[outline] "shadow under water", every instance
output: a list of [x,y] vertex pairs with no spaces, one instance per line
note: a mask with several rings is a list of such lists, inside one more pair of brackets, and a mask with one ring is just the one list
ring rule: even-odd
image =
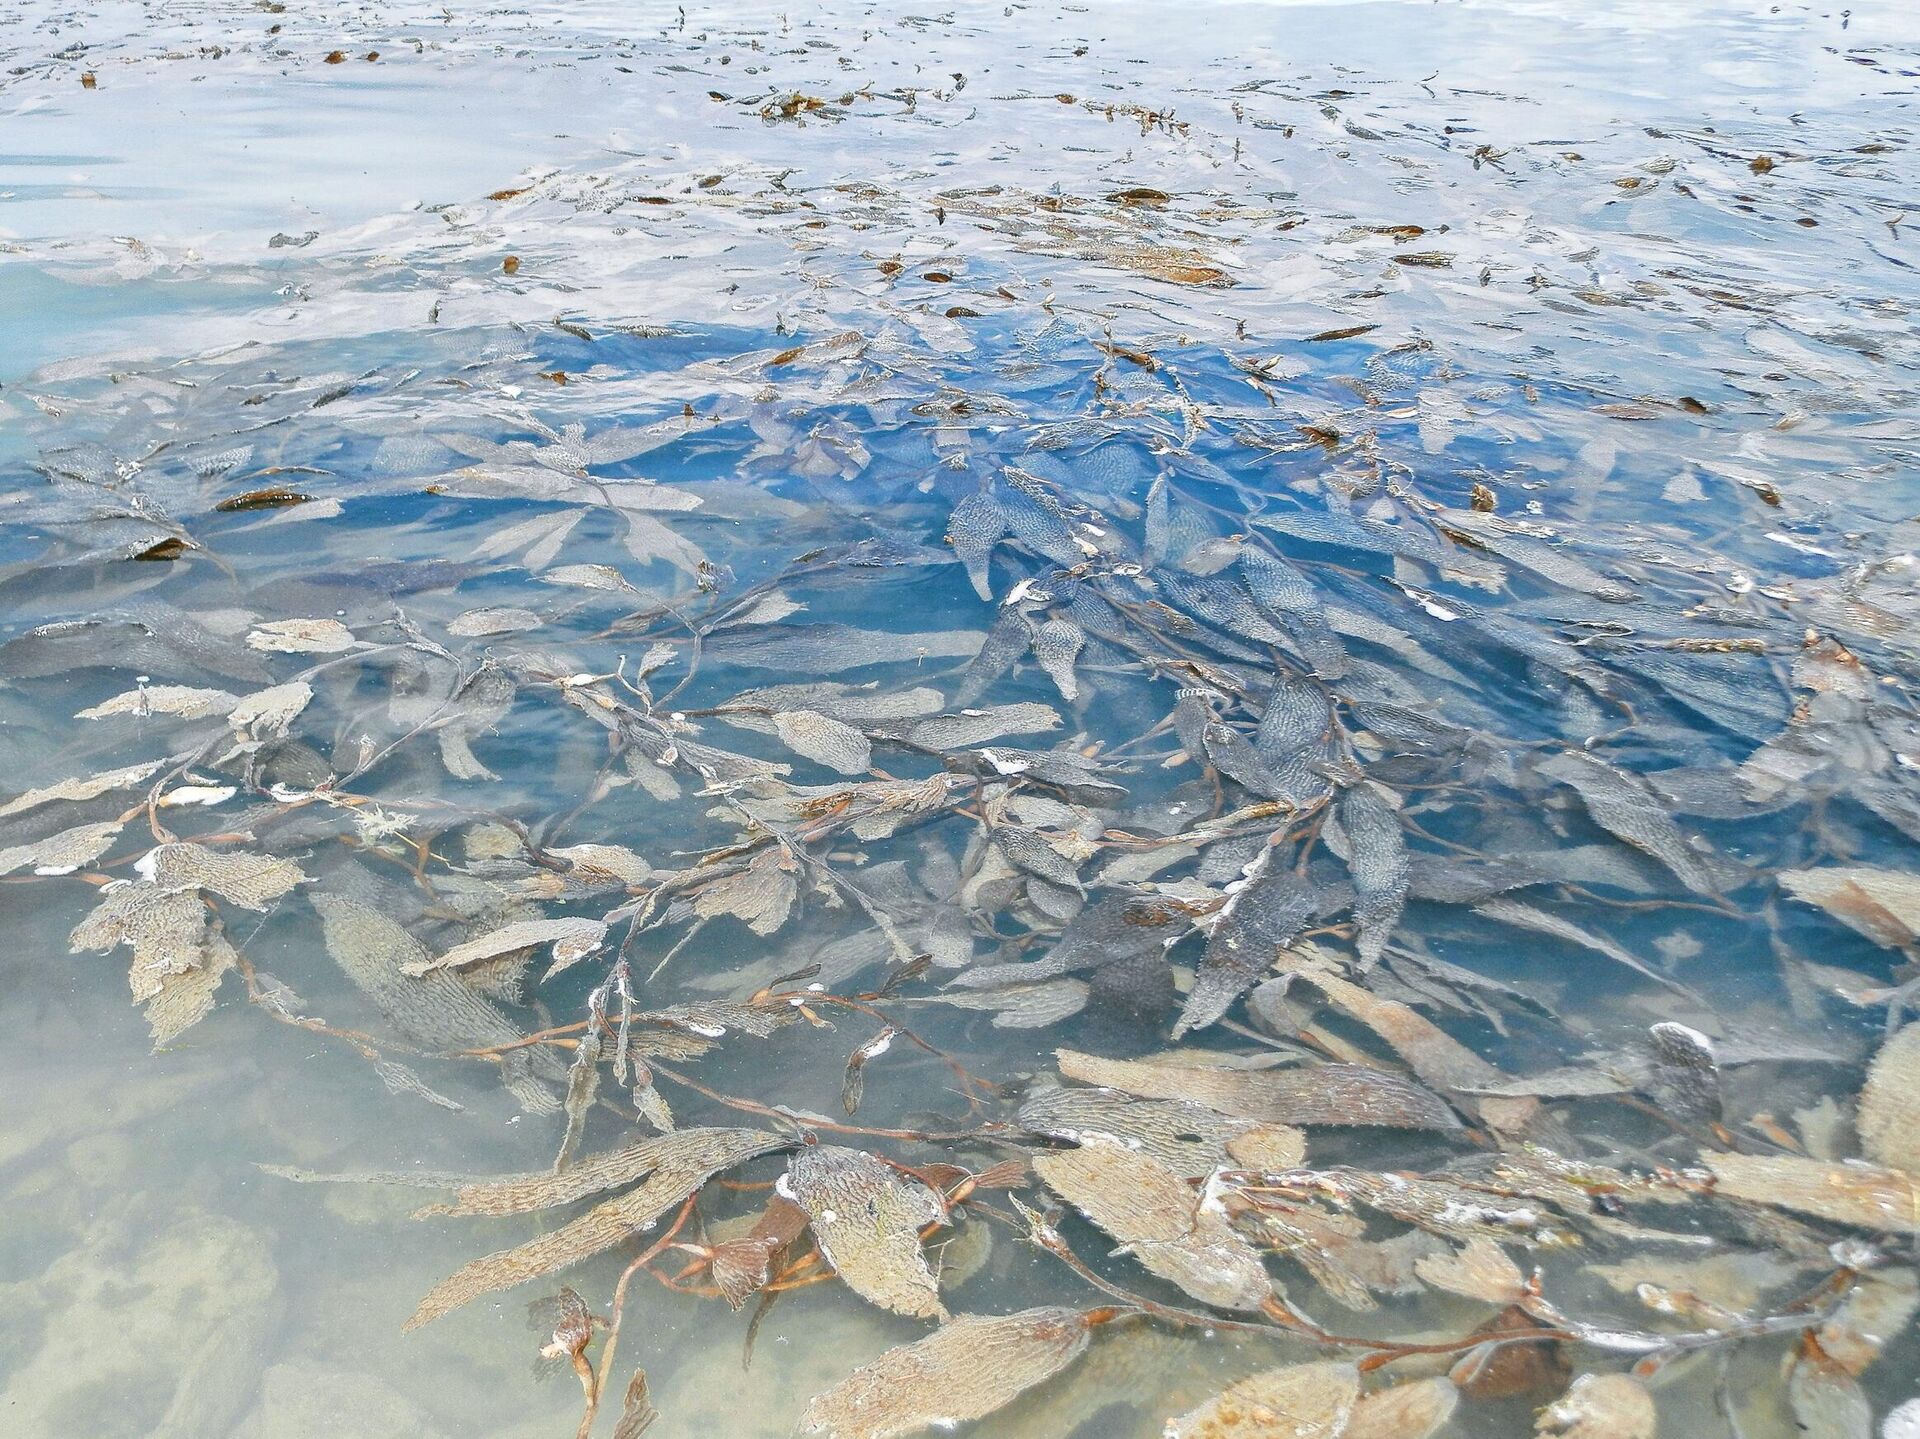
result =
[[571,4],[462,16],[428,7],[25,0],[0,17],[0,899],[12,939],[0,964],[0,1412],[12,1436],[896,1435],[1509,1436],[1919,1436],[1920,1026],[1920,679],[1913,137],[1920,26],[1906,6],[1460,4],[722,8]]

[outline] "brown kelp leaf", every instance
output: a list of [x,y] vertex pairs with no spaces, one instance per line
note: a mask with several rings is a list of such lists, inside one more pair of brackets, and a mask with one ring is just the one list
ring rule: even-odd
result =
[[1358,1369],[1351,1363],[1324,1361],[1288,1366],[1256,1374],[1238,1382],[1205,1403],[1165,1424],[1166,1439],[1342,1439],[1359,1396]]
[[614,567],[603,564],[569,564],[546,569],[539,576],[541,582],[559,586],[620,593],[638,593],[635,587]]
[[1777,878],[1792,897],[1816,905],[1873,941],[1887,947],[1904,948],[1920,942],[1920,873],[1863,866],[1838,866],[1782,871]]
[[922,1001],[993,1012],[995,1028],[1037,1028],[1051,1025],[1078,1013],[1086,1007],[1091,994],[1091,987],[1083,981],[1063,978],[1032,983],[1014,983],[976,990],[951,989],[941,994],[922,996]]
[[552,944],[552,965],[549,976],[569,966],[596,949],[606,935],[607,925],[602,921],[587,918],[571,917],[514,922],[457,945],[435,958],[410,964],[403,972],[415,976],[435,970],[450,969],[482,962],[543,944]]
[[441,1108],[454,1112],[463,1112],[464,1106],[427,1085],[413,1069],[395,1060],[383,1058],[372,1060],[371,1066],[389,1093],[399,1096],[414,1096]]
[[612,1439],[639,1439],[660,1415],[651,1402],[647,1377],[643,1369],[636,1369],[623,1396],[621,1415],[612,1432]]
[[1378,1308],[1375,1293],[1418,1294],[1420,1285],[1413,1266],[1418,1259],[1445,1252],[1442,1242],[1430,1234],[1414,1229],[1384,1241],[1367,1238],[1367,1221],[1349,1213],[1329,1213],[1306,1204],[1285,1205],[1269,1199],[1253,1215],[1263,1232],[1264,1244],[1305,1268],[1324,1296],[1354,1311],[1370,1312]]
[[889,1025],[882,1028],[875,1036],[855,1047],[849,1057],[844,1072],[842,1090],[842,1106],[850,1117],[856,1114],[864,1092],[864,1074],[866,1064],[889,1050],[899,1030]]
[[1040,624],[1034,632],[1032,647],[1035,658],[1063,698],[1070,702],[1078,698],[1080,691],[1075,668],[1076,659],[1085,642],[1086,636],[1082,627],[1067,618],[1053,617]]
[[1404,910],[1410,879],[1410,863],[1399,818],[1379,787],[1364,781],[1343,791],[1338,809],[1341,826],[1346,832],[1348,848],[1347,862],[1355,890],[1353,913],[1358,929],[1356,947],[1362,968],[1369,969],[1381,959],[1385,945]]
[[1859,1102],[1856,1124],[1865,1156],[1874,1162],[1920,1176],[1920,1021],[1907,1024],[1884,1045],[1873,1062]]
[[946,539],[962,562],[981,601],[991,601],[990,557],[993,547],[1008,531],[1008,518],[997,501],[984,490],[967,497],[958,504],[950,517]]
[[502,1082],[529,1113],[553,1113],[561,1106],[540,1080],[563,1078],[565,1069],[545,1047],[521,1047],[522,1031],[454,971],[437,971],[413,977],[406,970],[429,959],[426,950],[397,923],[358,901],[335,895],[315,894],[312,900],[320,916],[328,955],[404,1036],[427,1050],[439,1052],[508,1046],[500,1060]]
[[1221,1209],[1203,1202],[1203,1195],[1166,1166],[1148,1155],[1097,1139],[1077,1149],[1038,1155],[1033,1167],[1047,1185],[1118,1242],[1150,1272],[1173,1283],[1199,1301],[1226,1309],[1257,1310],[1273,1290],[1257,1251],[1233,1229]]
[[114,820],[78,826],[21,845],[0,849],[0,875],[10,874],[16,870],[30,867],[32,873],[39,875],[58,875],[70,873],[92,862],[108,851],[123,827],[121,821]]
[[1651,1026],[1649,1033],[1653,1062],[1644,1090],[1664,1111],[1685,1124],[1718,1124],[1721,1116],[1720,1076],[1713,1042],[1699,1031],[1675,1022],[1663,1022]]
[[[1499,1184],[1476,1187],[1439,1174],[1384,1173],[1363,1169],[1346,1167],[1277,1176],[1289,1188],[1332,1194],[1446,1238],[1466,1243],[1481,1237],[1496,1241],[1567,1246],[1579,1243],[1579,1235],[1545,1205],[1534,1201],[1522,1185]],[[1572,1204],[1585,1204],[1588,1195],[1574,1185],[1565,1185],[1565,1194],[1548,1189],[1548,1197]]]
[[[617,1245],[650,1225],[697,1190],[715,1174],[782,1145],[782,1139],[764,1132],[746,1130],[681,1131],[662,1140],[702,1136],[693,1143],[678,1145],[640,1187],[601,1204],[562,1227],[519,1246],[473,1260],[428,1293],[404,1327],[413,1330],[475,1298],[553,1272]],[[555,1178],[572,1178],[579,1168]]]
[[1403,1076],[1356,1065],[1328,1064],[1278,1070],[1253,1070],[1196,1064],[1171,1064],[1150,1059],[1114,1060],[1063,1049],[1055,1052],[1063,1077],[1152,1098],[1187,1100],[1222,1113],[1253,1120],[1310,1127],[1359,1126],[1444,1130],[1461,1128],[1461,1120],[1439,1096]]
[[550,848],[547,852],[550,856],[563,859],[573,866],[575,872],[589,882],[597,883],[603,879],[629,886],[642,884],[654,875],[653,867],[640,855],[626,846],[590,842]]
[[1298,1167],[1305,1159],[1305,1135],[1299,1130],[1280,1125],[1263,1125],[1227,1117],[1192,1103],[1135,1098],[1111,1090],[1051,1086],[1035,1090],[1021,1103],[1017,1121],[1031,1133],[1076,1144],[1102,1140],[1145,1153],[1187,1180],[1204,1178],[1218,1168],[1233,1167],[1275,1171]]
[[1171,1036],[1176,1040],[1193,1029],[1207,1027],[1222,1017],[1238,997],[1269,972],[1281,947],[1292,944],[1315,913],[1318,898],[1311,886],[1284,866],[1273,866],[1274,846],[1262,850],[1246,883],[1234,890],[1216,918],[1196,972],[1195,981]]
[[1595,756],[1571,751],[1551,757],[1538,766],[1540,772],[1575,789],[1591,817],[1601,828],[1659,861],[1697,893],[1717,895],[1733,883],[1737,873],[1725,860],[1695,848],[1684,836],[1666,804],[1645,779],[1613,767]]
[[467,678],[447,701],[444,710],[433,723],[434,735],[447,770],[454,778],[465,780],[493,780],[498,777],[472,753],[471,740],[490,730],[510,709],[518,687],[508,672],[489,662]]
[[799,891],[791,862],[780,848],[768,847],[755,856],[743,870],[719,878],[702,887],[693,898],[694,912],[704,919],[730,914],[747,924],[757,935],[769,936],[785,925]]
[[913,1317],[947,1317],[920,1243],[920,1229],[946,1220],[945,1202],[925,1185],[905,1177],[870,1154],[843,1146],[807,1146],[795,1155],[778,1190],[806,1210],[821,1253],[850,1288],[874,1304]]
[[1454,1367],[1449,1376],[1466,1396],[1481,1401],[1557,1393],[1567,1385],[1571,1371],[1562,1342],[1541,1339],[1512,1342],[1512,1336],[1533,1335],[1549,1329],[1518,1306],[1507,1308],[1472,1332],[1476,1337],[1510,1340],[1496,1345],[1482,1345],[1468,1352]]
[[[565,1120],[562,1137],[552,1167],[554,1173],[566,1172],[575,1164],[584,1135],[587,1118],[598,1096],[602,1075],[602,1059],[612,1042],[605,1027],[603,1011],[597,994],[589,999],[587,1028],[579,1037],[569,1069],[562,1104]],[[669,1131],[674,1127],[670,1122],[660,1128]]]
[[1464,1297],[1504,1305],[1516,1304],[1525,1290],[1525,1277],[1497,1242],[1478,1235],[1463,1248],[1445,1253],[1425,1256],[1415,1262],[1415,1271],[1423,1281],[1435,1288]]
[[145,1012],[156,1052],[211,1012],[216,992],[224,976],[238,965],[237,953],[223,935],[210,932],[204,939],[198,964],[185,970],[163,974],[159,980],[158,989],[147,1002]]
[[715,1242],[711,1248],[710,1269],[712,1280],[732,1309],[739,1310],[747,1298],[767,1284],[772,1263],[808,1228],[809,1217],[803,1208],[778,1193],[770,1193],[765,1206],[747,1235]]
[[952,750],[983,744],[1005,735],[1041,733],[1060,727],[1060,716],[1051,706],[1036,702],[1022,702],[934,715],[906,724],[888,727],[889,732],[898,733],[910,743],[927,749]]
[[1714,1176],[1716,1192],[1731,1198],[1807,1214],[1841,1224],[1882,1232],[1920,1233],[1920,1181],[1903,1171],[1858,1163],[1835,1163],[1796,1156],[1757,1156],[1728,1153],[1705,1156],[1704,1162]]
[[1014,866],[1049,883],[1071,890],[1078,887],[1078,861],[1069,857],[1042,831],[1019,825],[1003,824],[993,830],[993,842]]
[[45,787],[24,792],[0,807],[0,819],[26,812],[50,802],[82,802],[109,793],[138,785],[162,769],[163,761],[152,761],[82,777],[60,781]]
[[946,1323],[924,1339],[888,1351],[809,1403],[799,1431],[839,1439],[890,1439],[936,1427],[944,1429],[994,1412],[1028,1389],[1060,1373],[1086,1350],[1090,1329],[1089,1316],[1065,1307],[1040,1307],[1005,1316],[961,1316]]
[[775,713],[771,719],[782,743],[804,757],[846,775],[862,774],[871,767],[871,746],[865,734],[842,721],[811,710],[794,710]]
[[313,497],[285,486],[267,486],[231,496],[216,503],[214,507],[215,512],[227,513],[286,507],[310,502]]
[[1281,969],[1298,975],[1320,990],[1337,1008],[1379,1035],[1423,1082],[1445,1089],[1476,1090],[1504,1082],[1505,1074],[1472,1051],[1406,1004],[1382,997],[1339,976],[1325,965],[1311,964],[1290,955],[1281,956]]
[[1473,905],[1474,912],[1506,924],[1559,938],[1601,954],[1666,988],[1691,997],[1690,991],[1656,970],[1614,941],[1576,925],[1559,914],[1535,907],[1504,896],[1495,896]]
[[1612,1264],[1590,1265],[1587,1271],[1621,1294],[1632,1296],[1658,1313],[1712,1315],[1708,1322],[1726,1323],[1728,1317],[1755,1308],[1766,1293],[1787,1284],[1796,1270],[1785,1260],[1763,1252],[1716,1254],[1687,1260],[1653,1250]]
[[785,625],[781,624],[753,624],[730,628],[710,636],[705,645],[708,657],[731,664],[779,670],[795,674],[832,674],[869,665],[973,656],[986,638],[980,631],[898,632],[871,631],[840,624]]
[[783,1140],[765,1131],[731,1128],[690,1128],[656,1136],[628,1147],[581,1161],[561,1172],[542,1171],[461,1182],[453,1203],[426,1207],[418,1215],[499,1216],[531,1212],[572,1202],[603,1191],[632,1183],[660,1170],[684,1170],[701,1166],[715,1156],[738,1154],[729,1164],[781,1147]]
[[1428,1439],[1450,1420],[1459,1403],[1459,1389],[1443,1375],[1404,1383],[1363,1396],[1355,1407],[1343,1439]]
[[1564,1395],[1539,1413],[1535,1426],[1537,1434],[1558,1436],[1562,1439],[1656,1439],[1657,1414],[1652,1396],[1638,1381],[1625,1374],[1584,1374],[1578,1377]]

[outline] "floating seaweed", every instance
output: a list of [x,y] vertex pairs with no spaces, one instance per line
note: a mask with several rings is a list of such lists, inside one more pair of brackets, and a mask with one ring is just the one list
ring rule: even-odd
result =
[[[253,1018],[348,1064],[371,1112],[335,1175],[268,1163],[279,1179],[427,1188],[464,1265],[398,1252],[415,1328],[536,1279],[570,1286],[537,1304],[541,1356],[580,1385],[579,1434],[713,1431],[692,1388],[728,1393],[711,1339],[832,1314],[861,1325],[797,1391],[761,1429],[876,1439],[980,1421],[1036,1433],[1126,1367],[1126,1392],[1073,1431],[1386,1439],[1457,1434],[1642,1439],[1715,1407],[1730,1432],[1902,1437],[1916,1422],[1896,1380],[1920,1304],[1920,978],[1920,765],[1909,375],[1896,135],[1876,136],[1900,47],[1822,35],[1792,126],[1691,102],[1543,140],[1527,97],[1269,54],[1116,69],[1073,16],[871,16],[698,17],[601,47],[535,16],[511,40],[577,74],[645,70],[662,115],[709,114],[674,150],[537,166],[371,227],[185,251],[134,238],[9,236],[7,259],[44,278],[252,297],[193,311],[192,347],[5,371],[0,650],[9,776],[0,799],[0,888],[76,953],[125,955],[156,1049],[213,1049]],[[342,66],[448,62],[360,11],[316,49],[259,37],[159,59],[122,39],[20,59],[0,86],[112,104],[120,74],[217,61],[334,84]],[[708,1305],[696,1365],[649,1305]],[[1179,1373],[1119,1358],[1139,1335],[1181,1337]],[[972,137],[1031,133],[1038,112],[1062,140],[982,159]],[[321,1147],[286,1111],[267,1143]]]

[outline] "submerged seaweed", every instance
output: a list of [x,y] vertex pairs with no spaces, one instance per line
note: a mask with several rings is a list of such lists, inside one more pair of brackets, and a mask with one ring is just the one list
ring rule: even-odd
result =
[[[219,55],[124,37],[82,54],[15,28],[6,91],[61,84],[90,104],[173,65],[329,84],[333,66],[454,73],[511,33],[535,66],[652,82],[682,141],[502,170],[498,186],[375,222],[194,247],[58,233],[7,241],[0,279],[171,297],[179,334],[7,367],[0,546],[0,699],[7,721],[0,882],[16,910],[78,951],[123,955],[161,1064],[246,1044],[263,1095],[297,1083],[295,1054],[338,1057],[352,1133],[332,1142],[284,1101],[249,1135],[276,1179],[443,1189],[445,1234],[385,1251],[422,1346],[493,1332],[484,1297],[549,1278],[538,1352],[580,1382],[580,1435],[715,1432],[737,1378],[712,1354],[798,1312],[869,1328],[782,1334],[805,1382],[727,1432],[888,1436],[981,1419],[1015,1433],[1652,1436],[1660,1424],[1862,1439],[1901,1402],[1915,1347],[1920,975],[1920,614],[1902,103],[1884,94],[1913,45],[1851,43],[1825,17],[1792,125],[1682,95],[1629,123],[1594,107],[1592,81],[1545,123],[1523,95],[1173,40],[1162,62],[1131,68],[1084,14],[687,16],[616,41],[583,16],[451,29],[266,6]],[[213,1375],[242,1396],[151,1432],[238,1433],[252,1380]],[[1491,12],[1555,68],[1572,47],[1523,7]],[[1665,43],[1678,19],[1591,20],[1622,45]],[[649,1304],[699,1329],[677,1352]],[[1759,47],[1757,20],[1696,22]],[[84,1052],[118,1073],[118,1030]],[[113,988],[76,968],[85,1009]],[[519,1401],[494,1377],[487,1423]],[[1163,1369],[1125,1356],[1178,1340]]]

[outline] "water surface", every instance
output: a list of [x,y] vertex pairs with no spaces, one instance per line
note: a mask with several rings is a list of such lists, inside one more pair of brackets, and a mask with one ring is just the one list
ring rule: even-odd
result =
[[[635,1365],[669,1434],[787,1435],[852,1371],[959,1318],[1057,1306],[1087,1346],[1026,1392],[975,1425],[981,1435],[1151,1435],[1249,1374],[1375,1356],[1361,1389],[1452,1373],[1450,1435],[1639,1432],[1831,1436],[1913,1435],[1914,1146],[1920,1031],[1903,1029],[1920,923],[1920,720],[1916,719],[1915,21],[1906,6],[1442,4],[901,7],[21,4],[0,16],[0,895],[9,922],[0,1047],[0,1388],[14,1435],[564,1435],[583,1397],[537,1301],[567,1285],[604,1319],[626,1267],[679,1218],[678,1241],[632,1278],[594,1432],[612,1433]],[[402,1330],[424,1295],[471,1260],[552,1234],[643,1175],[514,1215],[409,1217],[466,1177],[583,1172],[671,1125],[762,1130],[768,1152],[664,1182],[595,1253]],[[715,1291],[711,1255],[783,1194],[810,1212],[738,1314]],[[807,1178],[820,1154],[857,1205],[855,1230]],[[1199,1227],[1218,1241],[1191,1269],[1153,1256]],[[1490,1320],[1561,1336],[1476,1349]],[[1418,1204],[1378,1176],[1424,1176]]]

